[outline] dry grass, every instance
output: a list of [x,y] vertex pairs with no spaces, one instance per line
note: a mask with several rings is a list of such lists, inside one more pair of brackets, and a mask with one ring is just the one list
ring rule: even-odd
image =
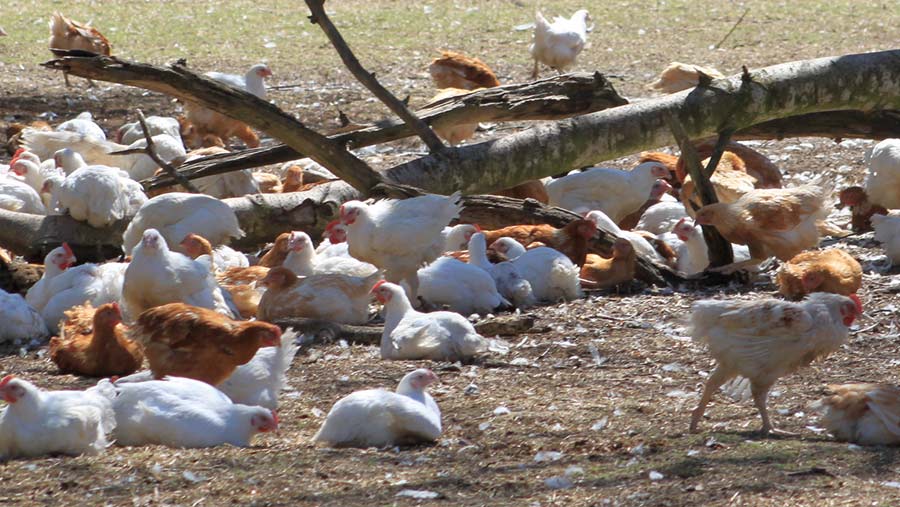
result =
[[[691,302],[699,297],[765,297],[774,291],[767,275],[755,284],[712,292],[637,289],[633,295],[600,294],[583,301],[537,309],[539,325],[547,330],[510,339],[519,346],[497,366],[474,367],[412,362],[382,362],[373,347],[323,346],[299,355],[288,374],[292,389],[282,399],[280,434],[262,436],[251,449],[174,450],[156,447],[133,449],[115,447],[101,457],[18,460],[0,465],[0,503],[15,505],[411,505],[418,501],[394,497],[401,489],[427,489],[443,496],[421,504],[448,505],[897,505],[900,489],[884,484],[897,480],[896,449],[850,448],[819,433],[808,407],[826,383],[849,381],[897,382],[896,294],[876,264],[867,261],[863,296],[869,317],[859,322],[862,331],[832,357],[778,383],[771,405],[775,422],[801,437],[763,440],[753,433],[760,423],[752,406],[715,399],[699,436],[686,433],[688,416],[711,363],[705,353],[685,339],[681,326]],[[5,4],[2,25],[11,35],[0,40],[0,110],[8,117],[31,119],[49,109],[66,118],[88,108],[110,129],[129,120],[136,103],[149,112],[171,113],[176,107],[167,98],[117,86],[64,89],[61,79],[36,65],[46,59],[46,19],[53,8],[102,28],[121,56],[160,63],[186,56],[196,68],[239,71],[259,60],[267,60],[276,72],[276,84],[299,84],[299,88],[271,93],[275,101],[318,129],[332,126],[340,108],[360,122],[385,115],[349,77],[320,33],[306,22],[303,4],[282,1],[186,2],[30,2],[14,0]],[[591,7],[597,24],[577,70],[599,70],[619,75],[616,85],[628,96],[647,95],[643,86],[671,60],[713,65],[725,72],[789,60],[886,48],[895,43],[900,13],[886,2],[746,2],[751,11],[720,50],[710,50],[743,12],[745,3],[708,1],[604,2]],[[524,80],[531,69],[527,49],[531,33],[512,29],[531,20],[535,4],[515,1],[429,2],[373,1],[329,2],[334,18],[362,59],[391,89],[420,103],[434,93],[424,69],[437,48],[451,48],[480,56],[496,69],[502,81]],[[394,385],[405,372],[424,363],[443,379],[434,394],[444,414],[445,435],[437,445],[397,450],[320,450],[307,444],[332,402],[355,389]],[[866,144],[794,141],[760,144],[792,176],[821,172],[843,183],[860,181]],[[0,373],[14,372],[46,388],[84,388],[91,382],[61,374],[38,352],[0,358]],[[870,235],[840,243],[870,261],[878,253]],[[544,480],[564,473],[578,466],[573,489],[551,490]],[[569,13],[582,4],[570,0],[542,8],[545,12]],[[559,461],[534,462],[538,451],[562,451]],[[588,345],[592,343],[606,360],[598,367]],[[478,395],[463,394],[470,383],[478,386]],[[389,165],[396,159],[389,153],[378,164]],[[664,478],[650,481],[651,470]],[[510,413],[494,415],[501,405]],[[605,418],[605,428],[591,428]]]

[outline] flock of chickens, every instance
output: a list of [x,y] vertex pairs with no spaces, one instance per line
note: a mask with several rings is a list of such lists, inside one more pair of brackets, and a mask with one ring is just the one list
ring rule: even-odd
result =
[[[160,170],[148,154],[133,151],[147,146],[140,125],[125,124],[110,141],[88,112],[58,125],[15,125],[7,132],[13,159],[0,167],[0,209],[33,214],[67,214],[96,228],[133,216],[123,237],[124,258],[119,262],[79,264],[69,244],[53,249],[45,258],[43,276],[24,296],[0,292],[0,339],[7,341],[50,337],[49,356],[61,372],[103,379],[87,391],[45,391],[11,374],[1,379],[0,390],[7,405],[0,416],[0,458],[54,454],[97,454],[111,445],[159,444],[175,447],[248,446],[254,434],[278,429],[278,396],[301,337],[275,324],[294,318],[322,319],[347,324],[370,323],[372,298],[381,305],[384,323],[380,349],[383,360],[471,361],[485,355],[507,353],[505,341],[479,335],[467,316],[580,298],[584,289],[613,288],[633,281],[638,256],[691,275],[708,269],[709,261],[701,226],[714,226],[734,246],[737,262],[720,270],[748,269],[773,256],[783,262],[775,278],[784,298],[752,301],[703,300],[693,306],[690,333],[718,361],[689,424],[696,431],[708,403],[719,387],[752,396],[763,422],[762,432],[777,432],[765,409],[768,391],[778,379],[836,350],[848,338],[848,328],[861,313],[861,265],[842,249],[815,250],[822,235],[842,233],[826,221],[833,191],[824,181],[784,188],[779,169],[763,155],[738,142],[729,144],[711,180],[720,203],[700,207],[680,156],[648,151],[632,170],[595,167],[524,184],[502,192],[572,210],[584,217],[558,229],[547,225],[515,225],[493,231],[459,222],[460,195],[344,203],[318,245],[303,231],[284,232],[260,255],[246,255],[226,245],[243,234],[234,212],[220,199],[262,192],[293,192],[334,177],[308,160],[284,164],[281,177],[245,170],[196,180],[202,194],[183,193],[174,187],[148,196],[138,182]],[[358,391],[336,402],[313,441],[330,446],[388,446],[436,440],[441,433],[441,411],[426,390],[438,377],[422,368],[405,375],[395,390]],[[900,215],[887,210],[900,208],[900,139],[881,141],[872,152],[866,187],[844,189],[839,203],[851,207],[855,233],[873,229],[892,260],[900,261]],[[888,385],[843,385],[819,405],[834,436],[862,443],[900,443],[900,391]],[[174,164],[220,151],[233,136],[254,147],[260,140],[245,124],[187,103],[184,118],[149,117],[147,124],[159,157]],[[550,23],[538,13],[532,53],[535,60],[559,71],[571,65],[584,45],[589,15],[583,10]],[[447,51],[428,67],[442,96],[500,84],[484,62]],[[95,30],[56,14],[51,21],[51,48],[109,53],[109,43]],[[701,75],[720,75],[711,69],[673,63],[653,86],[667,93],[695,86]],[[243,77],[211,72],[209,77],[264,98],[269,68],[260,63]],[[591,252],[591,240],[599,230],[618,238],[609,252]],[[473,136],[474,126],[458,126],[438,134],[455,144]],[[697,151],[709,157],[713,145],[700,143]]]

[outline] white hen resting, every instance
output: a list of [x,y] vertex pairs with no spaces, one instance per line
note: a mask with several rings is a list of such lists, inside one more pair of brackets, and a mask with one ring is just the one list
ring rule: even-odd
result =
[[130,322],[146,309],[170,303],[178,302],[214,310],[233,319],[239,313],[227,303],[222,290],[217,284],[207,264],[193,260],[186,256],[169,250],[166,242],[155,229],[149,229],[143,233],[142,241],[134,248],[132,260],[125,271],[122,293],[122,308],[125,321]]
[[550,181],[546,185],[550,205],[562,207],[578,213],[594,210],[601,210],[617,224],[629,214],[638,210],[645,203],[656,180],[665,178],[669,175],[667,170],[662,164],[655,162],[645,162],[628,171],[610,168],[595,167]]
[[290,329],[282,334],[280,347],[261,347],[248,363],[238,366],[231,376],[216,387],[224,393],[235,403],[253,406],[257,405],[273,410],[278,408],[278,396],[285,384],[286,372],[299,349],[297,333]]
[[419,270],[418,275],[420,281],[419,294],[420,298],[433,305],[441,306],[445,305],[452,311],[467,315],[474,313],[487,314],[502,306],[510,304],[499,294],[492,275],[476,266],[462,262],[452,257],[441,257],[426,267]]
[[29,305],[21,295],[8,293],[0,288],[0,320],[3,324],[0,328],[0,343],[12,342],[18,340],[40,339],[48,336],[49,332],[45,323],[39,312]]
[[59,132],[71,132],[83,135],[97,140],[106,141],[106,135],[100,126],[93,121],[93,115],[89,112],[85,111],[76,116],[76,118],[63,122],[54,129]]
[[441,435],[441,413],[433,399],[425,390],[428,385],[437,380],[436,374],[426,369],[419,369],[404,376],[394,393],[381,389],[373,389],[354,392],[335,403],[322,426],[313,438],[313,442],[334,447],[383,447],[434,441]]
[[395,284],[380,281],[372,290],[379,302],[384,304],[385,325],[381,341],[381,355],[383,359],[427,359],[453,361],[469,360],[475,356],[489,352],[505,353],[509,350],[506,344],[498,340],[487,339],[478,334],[473,325],[464,317],[456,313],[444,311],[422,313],[414,310],[402,288]]
[[865,182],[865,189],[871,203],[877,204],[889,209],[895,209],[900,208],[900,139],[885,139],[877,144],[873,149],[869,158],[869,170]]
[[115,417],[109,399],[90,391],[42,391],[29,382],[8,375],[0,381],[0,393],[8,404],[0,415],[0,459],[19,457],[33,457],[50,454],[97,455],[110,445],[106,435],[115,428]]
[[360,261],[348,255],[347,256],[320,254],[313,246],[311,238],[303,231],[292,231],[288,244],[289,252],[282,265],[299,276],[307,276],[315,274],[330,274],[339,273],[364,278],[372,275],[379,269],[371,264]]
[[45,306],[52,295],[50,291],[50,286],[51,280],[63,272],[67,267],[75,261],[75,255],[65,242],[63,246],[57,247],[50,251],[44,258],[44,271],[41,278],[27,291],[25,299],[28,304],[39,311]]
[[141,185],[129,177],[125,172],[113,167],[98,165],[80,167],[68,175],[55,193],[60,213],[65,211],[76,220],[85,221],[93,227],[102,228],[127,216],[133,215],[147,200]]
[[[65,319],[65,311],[89,301],[95,308],[107,303],[119,301],[122,291],[124,275],[129,264],[112,262],[98,265],[89,263],[69,268],[51,279],[49,283],[50,296],[46,303],[40,310],[41,314],[52,334],[58,333],[60,321]],[[75,259],[73,255],[71,259],[73,263]]]
[[410,299],[416,300],[418,285],[417,271],[423,265],[436,259],[443,251],[444,242],[441,234],[444,227],[452,220],[458,216],[461,209],[459,192],[450,196],[428,195],[401,200],[382,200],[368,205],[360,201],[349,201],[340,207],[341,222],[347,226],[347,241],[350,254],[357,259],[374,265],[384,271],[384,279],[397,283],[404,281],[408,284]]
[[643,214],[636,225],[635,229],[649,232],[655,234],[662,234],[669,231],[683,218],[688,216],[683,204],[679,202],[660,202],[648,208]]
[[214,246],[227,243],[230,239],[243,237],[244,233],[240,228],[235,214],[227,204],[211,196],[174,192],[161,195],[148,200],[137,212],[123,235],[123,247],[128,254],[141,239],[145,230],[156,228],[173,250],[184,253],[180,243],[189,233],[200,234]]
[[[483,233],[477,232],[470,237],[469,244],[469,264],[480,268],[491,275],[499,294],[517,308],[526,308],[532,306],[537,302],[530,284],[515,267],[511,262],[504,262],[497,264],[491,264],[487,257],[486,239]],[[524,253],[525,249],[516,241],[508,238],[522,251],[514,253],[507,251],[507,258],[512,259]],[[497,240],[492,246],[498,244]]]
[[578,54],[584,49],[588,29],[587,23],[590,18],[588,11],[582,9],[575,12],[571,18],[556,17],[552,24],[539,12],[536,13],[535,22],[534,40],[530,48],[531,55],[535,62],[532,77],[537,77],[540,62],[555,70],[561,71],[574,64]]
[[[150,116],[145,118],[149,133],[151,137],[161,134],[166,134],[177,140],[181,140],[181,131],[179,122],[176,118],[156,116]],[[145,138],[141,125],[138,121],[123,124],[118,130],[116,134],[116,142],[122,144],[130,144]]]
[[265,407],[234,404],[224,393],[204,382],[180,377],[167,377],[163,380],[111,385],[108,380],[102,380],[107,389],[112,388],[116,393],[113,404],[117,425],[114,436],[118,445],[133,446],[156,444],[179,448],[202,448],[228,444],[244,447],[249,446],[254,434],[277,429],[278,421],[274,413]]
[[887,255],[891,260],[893,264],[900,264],[900,216],[875,214],[870,219],[875,232],[874,236],[877,241],[881,242]]
[[592,210],[585,215],[585,218],[594,222],[597,227],[618,237],[628,240],[636,252],[643,257],[652,259],[659,263],[664,264],[665,260],[647,240],[640,234],[634,231],[623,231],[603,211],[597,210]]
[[829,386],[829,395],[813,405],[814,409],[822,413],[821,424],[839,440],[852,442],[864,445],[895,445],[900,443],[900,390],[896,386],[884,384],[847,384]]
[[548,302],[557,302],[561,300],[571,300],[579,298],[583,295],[580,285],[579,276],[580,270],[565,254],[548,247],[538,247],[527,251],[510,262],[521,276],[529,282],[535,298],[539,301]]
[[0,209],[30,214],[45,215],[47,211],[43,203],[39,194],[30,186],[25,182],[14,179],[7,176],[0,178]]

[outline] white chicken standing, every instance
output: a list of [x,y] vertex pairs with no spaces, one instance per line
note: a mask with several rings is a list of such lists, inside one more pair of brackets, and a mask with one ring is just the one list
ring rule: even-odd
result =
[[452,220],[458,217],[461,209],[459,191],[450,196],[428,195],[401,200],[382,200],[368,205],[360,201],[348,201],[340,207],[340,221],[347,226],[347,241],[350,254],[357,259],[374,265],[384,271],[385,279],[395,283],[406,282],[409,288],[409,299],[417,302],[418,286],[417,270],[424,264],[434,260],[443,252],[444,241],[441,235],[443,228]]
[[97,455],[109,445],[107,434],[114,430],[116,420],[109,399],[91,391],[43,391],[27,381],[9,375],[0,380],[0,392],[8,405],[0,415],[0,459],[19,457],[33,457],[51,454],[85,455]]
[[578,213],[594,210],[601,210],[617,224],[629,214],[639,210],[646,201],[656,180],[669,176],[668,170],[660,162],[643,162],[629,171],[611,168],[595,167],[552,180],[546,184],[550,205],[562,207]]
[[427,386],[439,379],[429,369],[418,369],[404,376],[394,392],[381,389],[372,389],[355,392],[341,399],[331,408],[323,425],[312,439],[314,443],[334,447],[384,447],[434,441],[440,436],[442,430],[440,410],[434,400],[426,391]]
[[79,114],[73,119],[63,122],[54,129],[59,132],[71,132],[83,135],[101,141],[106,141],[106,136],[103,130],[97,123],[93,121],[93,117],[90,112],[86,111]]
[[888,257],[894,265],[900,264],[900,216],[891,214],[887,215],[875,214],[870,219],[875,232],[874,237],[877,241],[881,242]]
[[273,410],[278,408],[278,396],[285,384],[286,372],[299,349],[297,333],[289,329],[281,335],[281,345],[277,347],[261,347],[248,363],[241,365],[224,381],[216,387],[223,392],[235,403],[253,406],[257,405]]
[[228,205],[218,199],[208,196],[188,193],[172,192],[149,199],[137,212],[123,235],[123,247],[126,253],[130,253],[135,246],[141,239],[145,230],[156,228],[173,250],[185,253],[179,243],[190,233],[199,233],[214,246],[226,243],[232,238],[244,237],[244,233],[240,228],[235,213]]
[[[446,305],[450,310],[467,316],[473,313],[487,314],[502,306],[506,306],[510,304],[498,291],[495,281],[490,273],[478,266],[460,261],[451,257],[441,257],[418,272],[420,283],[419,295],[425,301],[434,305]],[[469,245],[479,240],[470,238]],[[480,240],[484,242],[483,233]]]
[[865,182],[865,187],[869,202],[880,205],[888,209],[895,209],[900,208],[900,139],[884,139],[873,147],[870,157],[868,172]]
[[117,445],[134,446],[156,444],[179,448],[202,448],[228,444],[244,447],[249,446],[252,438],[256,433],[272,431],[278,429],[278,419],[274,412],[264,407],[235,404],[224,393],[206,383],[192,379],[176,377],[166,377],[165,379],[133,383],[113,384],[103,379],[97,387],[115,392],[113,404],[117,425],[114,435]]
[[40,339],[50,335],[47,327],[39,312],[29,305],[20,294],[12,294],[0,289],[0,321],[4,323],[0,327],[0,343],[6,343],[21,340]]
[[399,285],[382,281],[373,287],[372,292],[378,301],[384,305],[384,313],[385,323],[381,341],[381,358],[396,360],[427,359],[453,361],[469,360],[478,355],[489,352],[506,353],[509,347],[502,341],[482,337],[468,320],[457,313],[444,311],[422,313],[413,309],[404,291]]
[[123,171],[117,168],[100,165],[86,165],[78,154],[67,148],[56,153],[54,158],[66,165],[81,165],[69,173],[53,194],[60,212],[67,212],[74,220],[85,221],[93,227],[102,228],[127,216],[132,216],[148,200],[140,183],[133,180]]
[[848,338],[848,328],[862,311],[861,302],[856,295],[847,296],[818,292],[809,295],[806,300],[796,303],[773,299],[749,301],[727,301],[705,300],[694,303],[691,319],[690,334],[695,342],[707,345],[710,353],[717,361],[716,368],[708,377],[700,402],[692,414],[690,430],[695,433],[707,405],[716,391],[728,381],[738,376],[748,380],[737,384],[749,388],[763,422],[762,433],[777,432],[769,420],[766,404],[769,391],[777,380],[837,350]]
[[313,246],[311,238],[303,231],[292,231],[288,244],[289,252],[283,264],[287,268],[299,276],[306,276],[314,274],[339,273],[363,278],[368,277],[375,273],[378,268],[370,264],[348,256],[329,256],[319,255]]
[[193,260],[182,254],[170,251],[164,238],[154,229],[147,229],[143,234],[141,242],[133,249],[131,261],[125,271],[122,292],[122,308],[125,321],[130,322],[146,309],[170,303],[178,302],[214,310],[233,319],[239,314],[226,300],[222,290],[217,284],[207,264]]
[[574,64],[578,56],[585,46],[588,29],[587,23],[591,18],[587,10],[582,9],[577,11],[569,18],[557,16],[551,24],[540,12],[536,12],[535,21],[534,39],[529,51],[535,63],[531,78],[536,78],[539,73],[539,63],[543,63],[549,67],[560,72]]

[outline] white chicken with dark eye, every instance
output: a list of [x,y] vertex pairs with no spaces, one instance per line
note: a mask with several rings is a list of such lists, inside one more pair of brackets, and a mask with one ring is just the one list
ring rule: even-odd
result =
[[521,245],[513,239],[505,237],[497,239],[491,247],[504,254],[508,252],[513,256],[512,260],[508,261],[523,278],[529,282],[534,296],[538,301],[549,302],[556,302],[562,300],[571,300],[579,298],[583,295],[579,280],[580,269],[567,256],[556,250],[548,247],[536,247],[521,253]]
[[60,274],[75,262],[75,255],[65,242],[62,246],[54,248],[45,256],[44,263],[44,271],[42,277],[27,291],[25,299],[28,304],[39,311],[45,306],[47,302],[53,294],[50,290],[50,286],[51,280]]
[[434,441],[440,436],[442,430],[440,410],[434,400],[426,391],[427,386],[439,380],[436,375],[428,369],[418,369],[404,376],[394,392],[381,389],[372,389],[354,392],[335,403],[322,426],[312,439],[314,443],[334,447],[384,447]]
[[428,195],[401,200],[387,199],[368,204],[358,201],[348,201],[340,207],[340,221],[347,226],[347,241],[350,254],[357,259],[374,265],[383,271],[385,279],[394,283],[407,282],[410,300],[417,301],[418,283],[417,270],[425,264],[434,260],[443,252],[444,242],[441,234],[444,227],[452,220],[458,217],[461,210],[459,191],[451,196]]
[[[487,314],[502,306],[508,306],[509,302],[499,293],[492,275],[478,266],[462,262],[454,258],[445,256],[439,258],[418,272],[420,282],[419,295],[425,302],[439,306],[445,305],[452,311],[467,315],[474,313]],[[470,238],[469,245],[479,240]],[[485,237],[481,235],[483,243]]]
[[210,196],[186,193],[172,192],[149,199],[137,212],[123,235],[123,247],[126,253],[131,253],[132,249],[141,241],[142,235],[147,229],[156,229],[175,252],[187,253],[179,244],[190,233],[200,234],[214,246],[225,244],[232,238],[242,238],[244,234],[240,227],[235,213],[226,203]]
[[96,455],[104,451],[111,441],[107,436],[115,427],[115,416],[109,399],[93,391],[45,391],[22,379],[7,374],[0,382],[0,394],[8,405],[0,414],[0,460],[18,457],[34,457],[51,454],[82,455]]
[[233,403],[224,393],[204,382],[192,379],[176,377],[167,377],[163,380],[117,384],[102,380],[97,389],[109,392],[112,398],[117,425],[114,435],[117,445],[136,446],[157,444],[178,448],[202,448],[228,444],[241,447],[249,446],[254,435],[258,433],[278,430],[278,416],[267,408]]
[[208,263],[196,261],[182,254],[170,251],[164,238],[154,229],[145,230],[141,242],[134,248],[131,261],[125,271],[122,292],[122,304],[123,316],[126,322],[132,322],[143,311],[154,307],[177,302],[214,310],[233,319],[239,314],[226,300],[222,290],[217,284]]
[[456,224],[458,225],[445,227],[442,232],[442,236],[444,239],[444,251],[447,252],[459,251],[467,248],[468,242],[473,234],[481,230],[477,224]]
[[508,345],[501,341],[482,337],[465,317],[453,312],[443,311],[424,313],[414,310],[402,288],[395,284],[382,281],[373,287],[372,292],[378,301],[384,305],[384,315],[385,323],[381,341],[381,358],[394,360],[425,359],[453,361],[468,361],[479,355],[491,352],[504,353],[508,352]]
[[[469,264],[480,268],[491,275],[499,294],[517,308],[526,308],[532,306],[537,302],[530,283],[519,272],[511,262],[502,262],[494,265],[488,260],[485,234],[476,231],[469,240]],[[508,259],[513,259],[525,252],[525,248],[518,242],[509,238],[501,238],[491,246],[498,246],[497,243],[505,239],[510,240],[512,244],[509,249],[499,250],[506,255]]]
[[831,293],[817,292],[809,295],[806,300],[796,303],[773,299],[749,301],[725,301],[705,300],[696,302],[692,310],[690,333],[695,342],[707,345],[717,364],[715,370],[709,375],[698,407],[693,411],[690,426],[691,432],[696,432],[707,405],[716,391],[728,381],[739,376],[744,378],[736,384],[743,392],[748,387],[762,419],[762,433],[786,433],[775,429],[769,419],[766,404],[769,391],[776,381],[819,358],[823,358],[838,349],[848,339],[849,327],[862,312],[862,304],[855,294],[849,297]]
[[289,252],[282,266],[289,269],[299,276],[308,276],[314,274],[338,273],[365,278],[375,273],[378,269],[373,265],[348,256],[320,256],[313,246],[311,238],[303,231],[292,231],[288,243]]
[[570,19],[557,16],[551,24],[540,12],[536,12],[534,38],[530,50],[531,55],[535,62],[531,78],[536,78],[539,73],[539,64],[542,63],[555,70],[561,72],[575,63],[577,57],[584,48],[588,30],[587,22],[592,20],[587,10],[582,9],[575,12]]

